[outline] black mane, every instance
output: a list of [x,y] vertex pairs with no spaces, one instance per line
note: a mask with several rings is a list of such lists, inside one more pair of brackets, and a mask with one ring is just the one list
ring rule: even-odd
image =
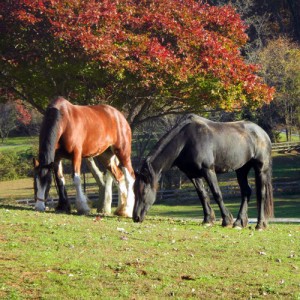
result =
[[41,128],[39,142],[39,161],[41,166],[45,166],[51,164],[49,163],[54,162],[55,149],[55,145],[57,137],[58,126],[61,116],[60,112],[57,108],[49,106],[46,111]]
[[193,114],[189,114],[187,115],[182,117],[174,127],[164,135],[163,135],[154,147],[150,152],[146,159],[146,162],[151,163],[151,161],[155,159],[155,158],[164,148],[181,130],[184,127],[188,124],[192,122],[195,117],[199,118],[197,115]]
[[143,176],[145,178],[150,182],[153,184],[159,179],[156,177],[160,175],[155,173],[152,167],[152,162],[162,151],[169,143],[182,129],[184,127],[188,124],[190,124],[195,118],[199,118],[200,117],[194,114],[188,114],[179,119],[176,125],[170,130],[160,138],[160,139],[148,155],[143,164],[140,172]]

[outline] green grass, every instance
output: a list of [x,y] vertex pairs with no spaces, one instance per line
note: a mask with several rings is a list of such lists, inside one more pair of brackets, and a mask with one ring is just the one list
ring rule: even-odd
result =
[[[55,214],[53,210],[43,213],[36,213],[32,207],[17,204],[15,199],[33,198],[32,178],[19,180],[0,182],[0,299],[245,299],[300,299],[300,225],[270,223],[267,231],[259,232],[254,230],[255,224],[251,224],[246,228],[240,231],[229,228],[221,228],[219,221],[212,227],[201,227],[202,209],[197,203],[184,203],[154,204],[143,224],[135,224],[131,220],[114,217],[99,218],[93,208],[91,216]],[[275,155],[274,160],[274,182],[300,181],[300,157],[296,155]],[[300,217],[299,193],[277,193],[275,197],[275,217]],[[226,204],[235,217],[240,203],[239,198],[224,199]],[[249,208],[249,217],[257,217],[254,195]],[[222,181],[230,180],[230,184],[236,181],[229,176]],[[218,217],[218,208],[213,204]],[[73,186],[69,193],[74,192]],[[53,187],[51,192],[56,195]]]
[[113,217],[98,219],[93,215],[86,217],[74,215],[60,215],[52,213],[37,213],[25,207],[1,206],[0,211],[1,216],[0,251],[0,299],[194,299],[300,299],[300,250],[299,246],[300,225],[270,224],[268,231],[256,232],[253,227],[239,231],[218,226],[204,227],[194,221],[177,221],[173,219],[148,217],[143,224],[135,224],[130,220]]
[[280,182],[289,180],[290,181],[300,181],[300,154],[294,154],[296,155],[290,154],[274,154],[273,159],[273,181],[276,182]]
[[[297,142],[300,141],[300,133],[298,133],[294,132],[291,137],[291,141],[293,142]],[[279,136],[279,142],[284,142],[288,141],[286,139],[286,134],[282,132],[281,132]]]
[[[273,158],[273,179],[274,185],[290,181],[300,182],[300,155],[282,155],[276,154]],[[150,214],[155,215],[171,217],[182,217],[203,218],[203,213],[199,203],[194,201],[185,203],[179,200],[170,201],[166,204],[157,203],[150,209]],[[5,204],[14,204],[16,199],[33,198],[33,181],[30,177],[26,179],[0,182],[0,203]],[[276,192],[274,196],[275,202],[275,217],[300,217],[300,207],[299,203],[300,195],[300,190],[295,191],[283,192]],[[240,205],[240,197],[226,197],[224,200],[226,205],[230,210],[234,216],[236,216]],[[229,173],[231,174],[220,177],[220,185],[238,185],[234,173]],[[249,207],[249,216],[253,218],[257,216],[255,195],[253,192]],[[67,174],[68,192],[69,195],[74,195],[75,191],[70,176]],[[89,183],[87,193],[89,194],[98,193],[95,184]],[[212,198],[211,200],[212,204],[217,216],[219,216],[219,210]],[[56,197],[55,187],[53,185],[50,192],[52,196]],[[250,180],[253,186],[253,176]],[[93,181],[90,175],[88,180]]]
[[[182,218],[203,219],[203,214],[202,207],[199,200],[199,204],[188,204],[186,205],[182,204],[178,205],[158,204],[154,204],[149,212],[150,216],[158,216],[176,218]],[[300,193],[290,195],[276,195],[274,198],[274,205],[275,207],[274,212],[275,218],[300,218],[300,204],[299,206]],[[226,206],[235,218],[237,216],[240,204],[240,200],[239,196],[234,198],[224,200]],[[256,198],[252,197],[249,205],[248,214],[249,218],[257,218]],[[211,205],[215,212],[216,218],[222,218],[218,207],[213,200],[210,201],[214,204]]]
[[0,143],[0,151],[7,151],[7,150],[19,152],[25,152],[32,148],[32,146],[37,145],[38,143],[38,137],[16,137],[14,138],[9,138],[4,140],[4,143]]

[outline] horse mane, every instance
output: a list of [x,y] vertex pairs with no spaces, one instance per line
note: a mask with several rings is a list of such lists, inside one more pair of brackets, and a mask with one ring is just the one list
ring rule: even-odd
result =
[[188,114],[179,119],[176,125],[160,138],[160,139],[154,147],[150,152],[146,159],[150,163],[165,147],[182,129],[184,127],[188,124],[192,123],[196,119],[194,118],[199,118],[197,115],[193,114]]
[[157,180],[157,178],[159,175],[155,173],[152,166],[152,162],[155,158],[168,144],[182,129],[182,128],[191,123],[199,119],[200,117],[194,114],[187,114],[178,120],[176,125],[165,134],[163,135],[150,152],[145,160],[140,173],[142,173],[144,177],[148,178],[148,180],[154,184]]
[[41,166],[49,165],[50,163],[54,161],[55,149],[57,139],[58,125],[61,118],[60,111],[56,108],[52,106],[48,106],[41,126],[39,144],[39,161]]

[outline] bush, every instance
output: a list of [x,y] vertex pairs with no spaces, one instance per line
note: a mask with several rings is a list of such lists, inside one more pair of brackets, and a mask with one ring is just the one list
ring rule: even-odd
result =
[[18,179],[27,177],[32,175],[32,159],[34,156],[35,149],[31,148],[25,152],[20,153],[12,151],[6,151],[0,152],[0,179],[1,181]]

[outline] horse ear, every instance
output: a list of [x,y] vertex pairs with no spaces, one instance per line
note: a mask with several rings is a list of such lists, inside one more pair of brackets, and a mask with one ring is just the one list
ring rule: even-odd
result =
[[33,159],[33,164],[34,168],[38,167],[39,166],[39,162],[38,159],[34,158]]

